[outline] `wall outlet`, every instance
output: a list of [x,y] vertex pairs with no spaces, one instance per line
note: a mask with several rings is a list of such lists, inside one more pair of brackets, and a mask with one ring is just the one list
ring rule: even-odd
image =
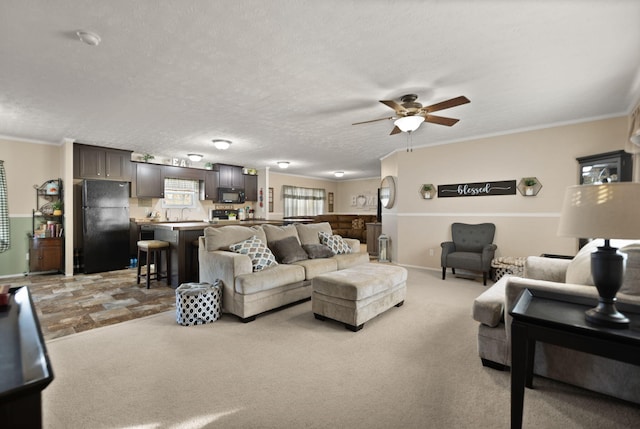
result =
[[429,256],[434,256],[434,252],[435,253],[433,248],[430,248],[429,251]]

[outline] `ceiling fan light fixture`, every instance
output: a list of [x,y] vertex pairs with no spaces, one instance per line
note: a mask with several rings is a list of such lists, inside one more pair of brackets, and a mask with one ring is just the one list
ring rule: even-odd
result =
[[193,162],[198,162],[202,160],[203,156],[204,155],[199,154],[194,154],[192,153],[187,155],[187,157]]
[[278,166],[282,169],[287,169],[290,163],[287,161],[279,161],[277,162]]
[[215,147],[220,150],[225,150],[229,148],[231,144],[231,141],[223,139],[214,139],[212,141]]
[[418,129],[421,124],[425,121],[425,117],[420,115],[414,115],[410,116],[406,116],[398,119],[393,123],[402,131],[405,132],[412,132]]
[[345,173],[342,171],[337,171],[335,172],[334,173],[335,177],[339,178],[344,176]]

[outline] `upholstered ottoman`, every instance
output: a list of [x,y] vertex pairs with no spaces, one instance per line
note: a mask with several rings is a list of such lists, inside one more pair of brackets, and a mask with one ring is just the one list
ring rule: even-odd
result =
[[400,307],[404,302],[406,291],[407,270],[402,267],[392,265],[373,263],[367,263],[346,269],[317,276],[312,279],[312,310],[316,319],[323,320],[330,319],[345,323],[346,328],[355,332],[363,328],[364,323],[394,306]]
[[214,285],[207,283],[184,283],[177,287],[175,292],[176,296],[176,319],[177,323],[183,326],[189,326],[214,322],[220,318],[221,312],[221,304],[222,286],[219,282],[215,282]]

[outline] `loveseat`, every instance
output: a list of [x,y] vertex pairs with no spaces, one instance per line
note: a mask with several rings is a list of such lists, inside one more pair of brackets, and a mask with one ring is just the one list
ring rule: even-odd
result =
[[[473,306],[473,317],[479,324],[477,345],[479,354],[484,366],[505,369],[511,365],[511,318],[508,314],[524,289],[560,292],[567,295],[593,298],[594,307],[598,300],[598,294],[590,274],[590,255],[603,240],[594,240],[581,249],[572,260],[530,256],[526,258],[523,277],[506,275],[477,298]],[[550,378],[640,404],[640,367],[544,343],[537,343],[535,349],[534,374]],[[640,243],[623,240],[611,240],[611,244],[627,255],[627,266],[624,282],[617,296],[619,302],[640,305]]]
[[[244,226],[232,225],[205,228],[203,236],[199,238],[199,265],[200,281],[213,284],[217,280],[221,280],[223,286],[222,303],[223,311],[237,316],[244,322],[253,321],[258,314],[292,303],[311,298],[311,281],[315,276],[369,262],[369,254],[360,250],[360,242],[354,239],[342,238],[332,232],[329,223],[302,224],[298,223],[284,226],[266,224],[257,226]],[[269,248],[269,252],[264,251],[264,244]],[[320,240],[324,236],[324,245]]]

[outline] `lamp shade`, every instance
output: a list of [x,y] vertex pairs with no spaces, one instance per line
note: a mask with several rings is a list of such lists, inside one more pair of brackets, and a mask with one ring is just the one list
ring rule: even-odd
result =
[[640,183],[632,182],[617,182],[597,185],[579,185],[571,186],[566,189],[557,235],[584,238],[621,239],[640,239]]
[[424,122],[425,118],[419,115],[415,115],[411,116],[407,116],[397,119],[394,123],[401,131],[406,132],[411,132],[417,130],[422,123]]

